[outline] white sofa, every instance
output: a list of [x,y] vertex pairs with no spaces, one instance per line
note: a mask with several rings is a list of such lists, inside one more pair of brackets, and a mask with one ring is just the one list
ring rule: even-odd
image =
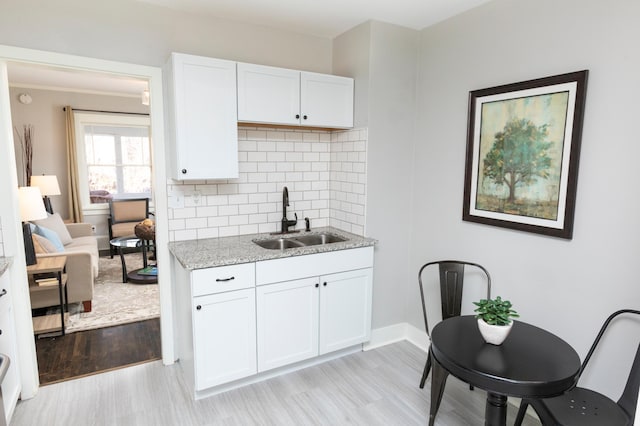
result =
[[[49,250],[37,241],[43,242],[39,236],[34,236],[34,243],[37,258],[61,256],[66,256],[67,294],[69,303],[82,302],[86,313],[91,311],[94,285],[94,281],[99,272],[98,262],[99,258],[97,239],[89,223],[64,224],[72,240],[64,245],[64,250],[59,252],[52,252],[49,245]],[[54,285],[50,291],[46,290],[31,293],[31,302],[32,308],[39,308],[58,305],[59,301],[58,289]]]

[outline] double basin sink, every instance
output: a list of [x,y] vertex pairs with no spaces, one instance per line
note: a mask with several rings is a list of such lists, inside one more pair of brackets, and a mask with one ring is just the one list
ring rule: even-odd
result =
[[318,234],[314,234],[302,235],[294,237],[285,238],[281,237],[268,239],[253,240],[254,243],[266,249],[281,250],[292,248],[297,248],[327,244],[347,241],[346,238],[330,233],[320,233]]

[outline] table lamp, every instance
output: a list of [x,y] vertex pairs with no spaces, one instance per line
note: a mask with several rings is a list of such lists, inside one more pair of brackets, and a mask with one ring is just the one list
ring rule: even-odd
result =
[[34,246],[31,233],[31,229],[29,221],[43,219],[47,217],[47,213],[42,202],[42,195],[38,187],[33,186],[31,187],[19,187],[18,189],[20,216],[23,223],[23,234],[25,250],[25,259],[27,265],[32,265],[37,263]]
[[31,178],[30,185],[33,187],[38,187],[40,191],[43,196],[43,200],[45,208],[48,213],[53,214],[53,212],[49,195],[59,195],[61,194],[57,178],[55,175],[46,175],[33,175]]

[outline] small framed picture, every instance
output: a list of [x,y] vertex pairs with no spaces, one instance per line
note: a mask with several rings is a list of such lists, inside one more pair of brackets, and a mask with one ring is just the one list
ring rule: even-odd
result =
[[469,94],[468,126],[463,213],[463,220],[568,239],[572,239],[578,169],[588,70],[575,72],[473,91]]

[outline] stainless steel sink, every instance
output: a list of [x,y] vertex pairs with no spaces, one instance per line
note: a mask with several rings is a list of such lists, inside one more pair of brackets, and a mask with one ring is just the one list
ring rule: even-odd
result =
[[323,233],[321,234],[313,234],[300,236],[295,238],[298,241],[302,242],[306,246],[318,245],[322,244],[326,244],[346,241],[346,239],[334,234]]
[[289,238],[277,238],[271,239],[253,240],[254,243],[266,249],[278,250],[282,250],[290,248],[296,248],[342,242],[347,241],[346,238],[334,234],[326,233],[303,235],[297,237]]
[[277,249],[281,250],[289,248],[302,247],[304,246],[304,244],[293,239],[277,238],[279,239],[256,240],[252,241],[256,244],[266,249]]

